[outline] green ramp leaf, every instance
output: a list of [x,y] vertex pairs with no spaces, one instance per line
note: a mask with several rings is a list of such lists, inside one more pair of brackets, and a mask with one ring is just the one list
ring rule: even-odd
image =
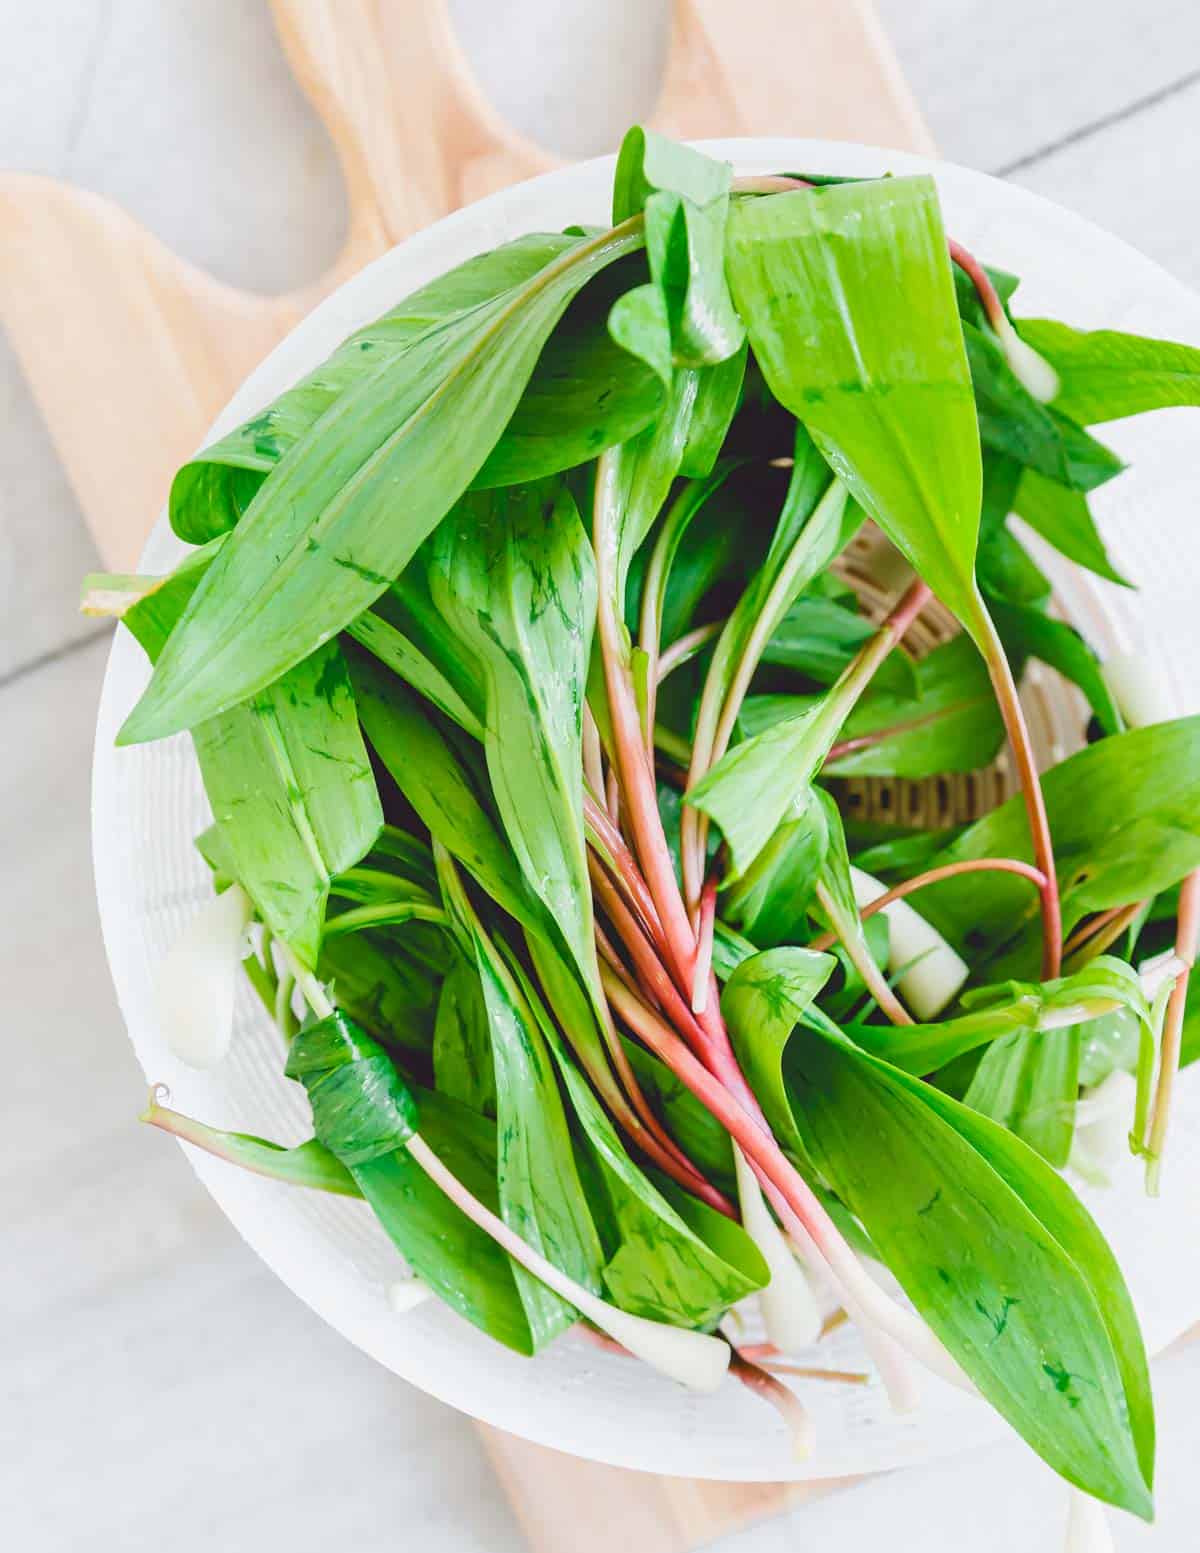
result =
[[1033,1151],[998,1126],[925,1084],[831,1038],[806,1032],[785,1053],[788,1089],[797,1124],[836,1192],[862,1221],[886,1263],[935,1333],[989,1401],[1054,1469],[1085,1491],[1148,1519],[1154,1427],[1146,1361],[1133,1307],[1113,1256],[1089,1216],[1062,1180]]
[[1123,586],[1131,585],[1112,563],[1083,493],[1071,490],[1027,468],[1022,474],[1013,504],[1013,510],[1048,543],[1069,559],[1100,576]]
[[461,1212],[402,1147],[419,1125],[421,1136],[469,1191],[494,1212],[499,1206],[496,1178],[496,1131],[493,1124],[440,1095],[422,1094],[420,1110],[383,1049],[339,1012],[297,1034],[290,1051],[286,1073],[302,1082],[312,1102],[317,1139],[345,1165],[385,1231],[415,1271],[452,1309],[507,1346],[527,1355],[536,1351],[540,1338],[532,1332],[515,1283],[515,1266],[494,1240]]
[[660,1190],[627,1153],[608,1117],[569,1054],[555,1026],[515,960],[509,956],[510,968],[520,983],[557,1066],[579,1126],[598,1165],[619,1241],[604,1267],[604,1280],[618,1305],[638,1315],[686,1326],[711,1326],[733,1303],[765,1285],[770,1274],[756,1246],[744,1230],[716,1211],[664,1183]]
[[[331,878],[355,864],[368,850],[383,824],[382,810],[362,738],[345,663],[335,643],[328,643],[245,703],[198,725],[192,733],[204,787],[233,869],[266,924],[310,965],[316,963]],[[121,618],[153,661],[158,661],[193,594],[210,567],[219,542],[191,553],[169,577],[137,580],[143,591]]]
[[981,497],[980,451],[974,401],[937,195],[932,177],[883,179],[736,201],[730,216],[728,267],[734,298],[748,330],[754,354],[774,395],[803,422],[856,499],[973,634],[981,630],[981,607],[973,576]]
[[268,684],[363,612],[400,572],[478,472],[515,409],[539,355],[571,299],[596,273],[641,245],[641,222],[631,222],[622,230],[583,240],[523,283],[416,336],[406,349],[346,390],[272,472],[203,580],[160,658],[150,685],[119,736],[126,743],[162,737],[234,705]]
[[[479,975],[490,1034],[495,1076],[497,1133],[499,1141],[498,1179],[501,1214],[506,1224],[557,1267],[586,1288],[599,1293],[603,1254],[578,1176],[563,1105],[543,1033],[516,979],[474,910],[448,853],[438,854],[443,897]],[[513,1267],[532,1333],[539,1346],[575,1322],[577,1314],[572,1306],[520,1266]]]
[[[938,647],[914,666],[915,692],[902,684],[872,682],[842,725],[837,744],[824,768],[830,776],[892,775],[916,780],[945,773],[977,770],[993,759],[1003,743],[1004,731],[987,670],[968,636],[962,635]],[[751,697],[744,709],[740,723],[748,738],[812,705],[812,698],[786,695]]]
[[713,366],[738,352],[745,334],[727,289],[723,259],[732,175],[731,166],[637,126],[623,140],[614,176],[613,219],[616,224],[642,212],[652,284],[624,297],[615,310],[616,330],[633,344],[637,336],[643,337],[639,353],[647,359],[673,361],[684,367]]
[[435,605],[479,665],[485,685],[486,713],[483,741],[492,791],[507,838],[528,884],[558,928],[587,984],[598,992],[582,801],[582,717],[596,601],[595,570],[590,546],[571,495],[560,481],[468,496],[440,528],[431,546],[430,581]]
[[1108,330],[1082,332],[1053,320],[1027,319],[1019,321],[1020,336],[1049,361],[1059,376],[1061,387],[1054,406],[1083,424],[1097,424],[1163,407],[1200,405],[1200,350],[1184,344]]

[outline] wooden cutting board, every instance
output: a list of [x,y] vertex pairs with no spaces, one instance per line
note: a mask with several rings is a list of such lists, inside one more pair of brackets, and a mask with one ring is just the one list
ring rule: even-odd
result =
[[[104,562],[113,570],[131,569],[166,498],[172,473],[201,443],[212,421],[256,364],[323,296],[390,247],[464,203],[555,166],[555,158],[511,129],[484,98],[456,42],[443,0],[271,0],[279,34],[294,73],[327,126],[340,158],[348,193],[349,225],[345,246],[330,272],[300,291],[269,298],[227,287],[180,258],[110,201],[52,180],[0,173],[0,317],[24,367]],[[676,137],[771,134],[825,137],[930,152],[933,146],[868,0],[674,0],[668,60],[652,124]],[[655,1476],[590,1464],[483,1427],[485,1446],[534,1553],[584,1553],[628,1545],[643,1553],[685,1553],[835,1485],[732,1485]]]

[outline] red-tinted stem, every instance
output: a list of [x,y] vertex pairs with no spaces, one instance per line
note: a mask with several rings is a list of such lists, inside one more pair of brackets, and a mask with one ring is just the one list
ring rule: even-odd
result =
[[1043,934],[1042,979],[1047,980],[1059,977],[1062,960],[1062,930],[1061,907],[1051,834],[1042,789],[1026,721],[1007,656],[991,618],[981,604],[979,610],[979,622],[984,638],[981,645],[1015,760],[1031,835],[1035,862],[1043,877],[1040,893]]
[[602,853],[601,860],[615,869],[614,876],[627,901],[635,911],[648,935],[661,951],[665,953],[665,945],[656,907],[635,860],[619,830],[608,814],[585,793],[584,800],[585,823],[594,835]]
[[[983,858],[939,866],[891,887],[859,910],[862,920],[866,920],[892,903],[942,880],[974,872],[997,871],[1012,873],[1028,879],[1040,889],[1044,883],[1044,877],[1039,869],[1020,860]],[[812,940],[807,947],[816,951],[828,949],[836,940],[836,933],[826,933]]]
[[691,1004],[693,1011],[702,1016],[707,1012],[712,971],[717,891],[717,878],[710,875],[703,888],[700,898],[696,958],[692,984]]
[[815,1437],[811,1418],[801,1399],[775,1376],[745,1357],[745,1353],[734,1347],[729,1370],[736,1379],[777,1411],[789,1429],[797,1458],[804,1459],[811,1455]]
[[970,278],[989,323],[997,329],[1004,318],[1003,305],[985,268],[964,246],[953,239],[948,238],[948,247],[950,258]]

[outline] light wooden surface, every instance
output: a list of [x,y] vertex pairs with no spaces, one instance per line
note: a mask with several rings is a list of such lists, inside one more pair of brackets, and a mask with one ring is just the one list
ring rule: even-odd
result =
[[[95,563],[90,541],[12,357],[0,354],[0,679],[0,710],[14,754],[2,769],[8,891],[0,920],[11,1030],[23,1036],[0,1102],[7,1142],[0,1173],[0,1229],[15,1277],[5,1281],[0,1328],[0,1525],[25,1549],[122,1548],[283,1546],[307,1553],[345,1537],[367,1553],[412,1540],[455,1553],[515,1553],[522,1540],[467,1426],[440,1406],[397,1385],[306,1313],[245,1251],[172,1150],[154,1146],[129,1123],[138,1077],[113,1008],[91,906],[86,827],[88,737],[104,645],[82,646],[73,603],[78,575]],[[253,0],[53,0],[0,13],[0,58],[29,61],[21,72],[0,71],[0,164],[73,179],[124,204],[179,254],[233,286],[270,293],[302,286],[332,262],[344,234],[339,171]],[[946,155],[994,168],[1024,162],[1016,177],[1121,232],[1189,279],[1200,280],[1194,201],[1200,90],[1188,78],[1200,64],[1200,17],[1190,5],[1015,1],[1001,13],[977,0],[879,0],[879,9]],[[582,0],[455,0],[464,48],[485,88],[528,135],[568,153],[594,153],[649,106],[665,11],[652,0],[612,1],[602,19]],[[864,1485],[722,1543],[722,1553],[775,1553],[804,1544],[857,1553],[886,1539],[899,1553],[957,1548],[969,1514],[972,1553],[1055,1547],[1056,1491],[1017,1448]],[[1154,1539],[1122,1522],[1117,1546],[1181,1553],[1194,1547],[1200,1485],[1184,1451],[1199,1372],[1193,1357],[1162,1379],[1162,1511]],[[578,1515],[575,1549],[611,1511]]]
[[[184,260],[109,200],[56,180],[0,172],[0,315],[99,549],[112,569],[131,570],[177,466],[196,448],[217,412],[264,354],[319,298],[380,253],[453,209],[553,166],[556,158],[516,131],[492,108],[460,48],[444,0],[271,0],[282,45],[296,78],[329,132],[345,179],[348,225],[342,251],[322,278],[293,292],[267,298],[225,285]],[[665,76],[651,120],[680,137],[788,130],[929,150],[931,144],[867,0],[739,0],[673,0]]]

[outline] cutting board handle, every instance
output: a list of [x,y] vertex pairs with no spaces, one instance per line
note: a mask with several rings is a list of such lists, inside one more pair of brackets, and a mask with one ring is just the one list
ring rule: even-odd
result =
[[[467,201],[548,169],[556,159],[509,126],[486,99],[454,35],[445,0],[272,0],[279,35],[290,64],[334,141],[346,181],[350,222],[344,247],[330,271],[308,287],[277,297],[256,296],[219,283],[177,256],[110,201],[51,180],[0,173],[0,316],[25,370],[103,559],[116,570],[133,567],[176,467],[197,448],[219,410],[262,357],[320,298],[386,249]],[[929,140],[865,0],[674,0],[668,61],[653,122],[674,135],[806,133],[925,149]]]

